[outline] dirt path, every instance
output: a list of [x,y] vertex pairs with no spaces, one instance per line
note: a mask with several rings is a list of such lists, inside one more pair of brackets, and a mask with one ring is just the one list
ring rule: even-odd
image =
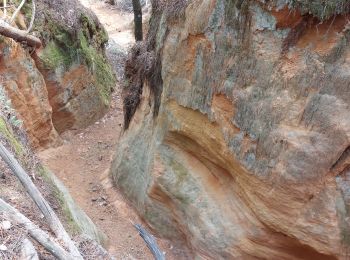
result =
[[[110,111],[99,121],[83,130],[66,132],[63,136],[64,144],[57,148],[51,148],[40,153],[39,155],[44,164],[56,174],[64,183],[78,204],[89,216],[100,229],[108,236],[110,243],[108,250],[117,259],[154,259],[143,241],[131,223],[143,223],[133,209],[127,203],[119,192],[112,185],[108,173],[113,154],[116,150],[116,146],[120,135],[123,117],[121,101],[118,87],[114,94]],[[132,42],[132,32],[127,29],[132,18],[132,14],[120,14],[102,1],[96,1],[82,0],[83,3],[94,11],[105,26],[112,39],[125,47]],[[172,250],[170,242],[158,240],[161,248],[166,253],[167,259],[179,259]]]

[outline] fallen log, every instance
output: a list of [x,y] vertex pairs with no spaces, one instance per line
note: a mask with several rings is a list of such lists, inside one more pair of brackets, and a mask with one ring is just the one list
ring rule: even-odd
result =
[[57,237],[57,238],[61,240],[75,258],[76,259],[83,260],[82,256],[76,246],[67,233],[59,219],[48,203],[42,195],[29,176],[14,157],[0,142],[0,156],[7,164],[14,174],[19,180],[29,195],[33,200],[43,214],[51,229]]
[[34,36],[28,34],[28,32],[19,29],[12,26],[4,21],[0,19],[0,35],[2,35],[13,39],[14,40],[18,42],[26,42],[29,46],[37,48],[41,47],[42,43],[40,39]]
[[146,231],[140,224],[134,224],[134,226],[138,231],[140,235],[144,240],[148,248],[149,248],[155,259],[156,260],[165,260],[165,256],[164,255],[160,250],[157,245],[156,241],[153,236]]
[[33,223],[16,209],[1,199],[0,200],[0,212],[6,216],[13,221],[15,221],[19,224],[23,225],[23,226],[27,231],[31,237],[39,243],[48,251],[57,258],[61,260],[72,260],[76,259],[68,253],[57,243],[45,232]]

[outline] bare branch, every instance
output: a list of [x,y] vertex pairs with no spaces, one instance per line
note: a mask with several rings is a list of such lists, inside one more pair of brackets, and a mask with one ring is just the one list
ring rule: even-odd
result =
[[6,19],[7,15],[7,0],[3,0],[3,6],[4,10],[3,19]]
[[19,180],[30,196],[36,204],[45,217],[51,229],[59,239],[63,241],[64,245],[68,247],[71,253],[76,259],[83,260],[83,259],[77,248],[65,230],[59,219],[48,203],[45,199],[32,181],[29,176],[14,157],[0,142],[0,156],[7,164],[14,174]]
[[37,48],[39,48],[42,44],[40,39],[34,36],[28,34],[27,32],[14,27],[13,27],[4,21],[0,19],[0,34],[7,37],[11,38],[18,42],[27,42],[28,45]]
[[148,248],[149,248],[155,259],[156,260],[165,260],[165,256],[164,255],[160,250],[153,236],[146,231],[140,224],[134,224],[134,226],[138,231],[140,235],[144,240]]
[[24,226],[24,228],[28,231],[29,235],[44,247],[48,251],[53,255],[59,259],[64,260],[72,260],[76,259],[69,254],[57,243],[45,232],[33,223],[16,209],[1,199],[0,200],[0,212],[11,219]]
[[36,11],[36,7],[35,0],[32,0],[32,13],[31,20],[29,26],[27,30],[27,32],[28,34],[31,30],[33,26],[35,18]]
[[18,7],[13,14],[10,20],[10,24],[12,24],[12,23],[15,19],[19,12],[23,6],[25,4],[26,0],[22,0],[22,1]]

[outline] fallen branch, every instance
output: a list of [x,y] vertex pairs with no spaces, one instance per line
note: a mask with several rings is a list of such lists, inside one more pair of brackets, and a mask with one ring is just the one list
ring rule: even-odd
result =
[[48,203],[34,184],[29,176],[14,157],[0,142],[0,156],[7,164],[14,174],[19,180],[30,196],[43,214],[47,221],[52,231],[54,232],[58,239],[61,239],[64,244],[69,250],[72,255],[77,259],[83,259],[77,248],[74,243],[70,238],[57,216]]
[[72,260],[76,259],[69,254],[45,232],[33,223],[16,209],[1,199],[0,200],[0,212],[2,213],[10,219],[15,221],[19,224],[23,225],[28,232],[30,236],[44,247],[48,251],[54,256],[61,260]]
[[156,242],[153,236],[146,231],[140,224],[134,224],[134,226],[138,231],[140,235],[144,240],[147,246],[150,250],[156,260],[165,260],[165,257],[158,247]]
[[26,1],[27,0],[22,0],[20,4],[13,14],[10,20],[10,24],[14,21],[16,17],[22,8]]
[[4,11],[3,18],[6,19],[7,13],[7,0],[3,0],[3,7]]
[[4,21],[0,19],[0,34],[7,37],[11,38],[18,42],[27,42],[28,45],[37,48],[39,48],[42,44],[40,39],[34,36],[28,34],[27,32],[14,27],[13,27]]
[[26,238],[22,241],[21,250],[21,259],[26,260],[39,260],[39,258],[37,252],[32,243],[28,238]]
[[34,24],[35,17],[36,11],[36,7],[35,0],[32,0],[32,14],[30,23],[26,32],[29,33],[31,30]]

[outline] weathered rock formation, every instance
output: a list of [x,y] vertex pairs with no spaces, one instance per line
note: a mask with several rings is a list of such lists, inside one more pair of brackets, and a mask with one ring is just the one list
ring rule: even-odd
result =
[[2,38],[0,45],[1,54],[0,61],[0,87],[5,89],[7,95],[11,101],[13,106],[23,123],[32,146],[36,148],[41,147],[45,147],[56,144],[59,140],[58,135],[52,123],[52,109],[49,103],[48,94],[43,76],[36,67],[35,63],[29,54],[28,50],[26,50],[19,44],[10,39]]
[[[0,62],[0,73],[1,79],[0,84],[6,91],[12,102],[13,107],[17,112],[23,122],[33,147],[47,147],[59,143],[58,134],[68,129],[84,127],[94,122],[105,113],[109,105],[111,91],[115,85],[115,77],[106,59],[104,46],[108,39],[107,33],[94,15],[82,7],[78,0],[72,1],[56,1],[38,0],[37,5],[37,15],[33,33],[40,37],[43,42],[43,48],[39,50],[33,50],[2,36],[0,46],[1,53]],[[31,19],[31,4],[27,3],[23,9],[24,16],[20,15],[16,25],[25,30],[25,19]]]
[[44,76],[48,90],[50,103],[53,109],[53,124],[59,133],[72,128],[82,128],[94,122],[104,114],[109,105],[110,95],[115,85],[115,77],[105,55],[105,45],[108,41],[108,37],[107,33],[94,14],[82,6],[78,0],[70,1],[58,0],[60,1],[40,0],[38,7],[38,13],[36,23],[36,30],[40,37],[44,42],[44,49],[38,52],[36,59],[38,67]]
[[[134,49],[134,61],[149,60],[151,65],[128,64],[130,85],[124,92],[125,103],[126,129],[121,139],[112,168],[114,180],[151,226],[164,236],[177,240],[185,240],[197,255],[214,259],[347,259],[350,254],[350,87],[349,3],[343,1],[268,1],[210,0],[174,1],[177,6],[159,5],[154,10],[150,23],[150,31],[146,45]],[[183,11],[175,14],[171,10]]]

